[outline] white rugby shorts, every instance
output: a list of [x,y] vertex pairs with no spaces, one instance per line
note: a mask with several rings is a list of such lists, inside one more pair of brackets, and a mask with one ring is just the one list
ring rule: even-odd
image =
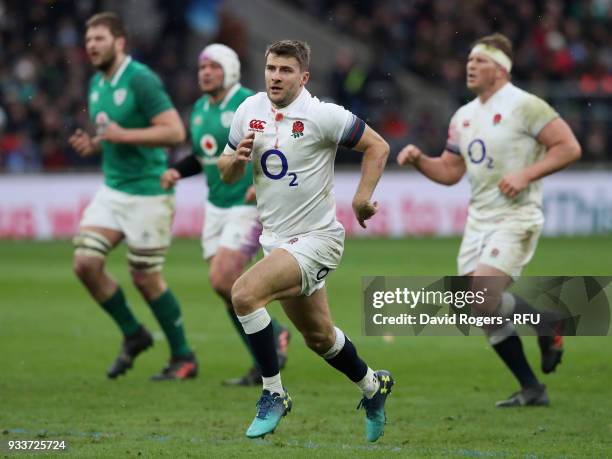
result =
[[125,236],[126,242],[129,247],[140,249],[165,248],[170,245],[172,235],[171,230],[175,209],[175,195],[160,195],[148,196],[128,194],[103,185],[86,208],[80,223],[80,227],[89,226],[96,226],[122,232]]
[[297,261],[300,268],[302,279],[301,295],[309,296],[324,286],[327,275],[338,267],[343,253],[345,231],[341,224],[337,223],[329,229],[315,231],[286,238],[282,238],[272,234],[264,232],[260,238],[260,241],[264,251],[264,255],[268,255],[274,249],[281,248],[289,252]]
[[535,252],[542,228],[541,222],[533,223],[523,222],[503,223],[477,224],[468,220],[461,245],[457,261],[459,275],[465,275],[474,271],[479,263],[485,264],[500,270],[515,279],[519,277],[524,267],[532,258]]
[[201,240],[203,251],[203,257],[207,259],[215,255],[220,247],[243,252],[251,258],[255,256],[259,248],[259,239],[262,229],[258,216],[256,206],[239,205],[228,208],[220,208],[207,201],[205,207],[205,214]]

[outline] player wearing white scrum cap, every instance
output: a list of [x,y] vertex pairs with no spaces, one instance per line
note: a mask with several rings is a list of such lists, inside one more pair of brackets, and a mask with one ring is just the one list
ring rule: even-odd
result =
[[[198,57],[198,80],[202,95],[193,106],[190,123],[192,154],[171,165],[164,173],[161,180],[163,189],[173,188],[180,179],[203,173],[208,191],[201,239],[204,259],[209,263],[208,278],[213,289],[225,304],[230,320],[253,357],[253,365],[242,377],[225,379],[223,384],[246,386],[261,384],[261,373],[242,327],[234,311],[231,301],[231,290],[234,283],[261,247],[258,240],[262,228],[255,203],[255,196],[252,179],[248,176],[233,184],[225,184],[221,179],[217,165],[217,161],[227,141],[232,120],[237,109],[253,92],[240,84],[240,61],[234,50],[222,44],[215,43],[204,48]],[[279,367],[284,367],[287,359],[287,349],[290,337],[289,330],[272,318]]]
[[[467,87],[478,96],[457,110],[450,122],[446,147],[441,156],[433,158],[426,155],[416,146],[408,145],[399,154],[397,160],[400,165],[411,164],[424,175],[441,184],[450,185],[457,183],[467,171],[471,186],[471,197],[466,228],[458,257],[458,274],[474,276],[474,288],[483,289],[486,280],[489,295],[485,304],[486,313],[508,318],[514,313],[540,313],[521,298],[504,291],[533,256],[543,224],[541,178],[565,167],[580,157],[581,149],[569,126],[545,101],[513,85],[510,80],[512,65],[512,44],[508,38],[499,33],[478,39],[470,52],[467,63]],[[506,325],[484,329],[490,343],[520,383],[522,389],[506,400],[497,403],[498,407],[534,405],[549,405],[545,387],[538,380],[527,362],[520,339],[511,323],[503,320]],[[548,317],[536,327],[541,355],[541,366],[544,373],[551,373],[560,362],[563,349],[562,332],[555,317]]]
[[223,81],[223,88],[228,89],[240,81],[240,61],[236,52],[232,49],[225,45],[216,43],[206,46],[199,55],[199,62],[205,59],[209,59],[218,63],[222,67],[224,76]]

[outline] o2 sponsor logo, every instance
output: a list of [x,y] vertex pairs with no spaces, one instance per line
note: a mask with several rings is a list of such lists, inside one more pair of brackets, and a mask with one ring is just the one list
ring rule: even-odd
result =
[[[287,176],[292,178],[289,184],[290,187],[298,187],[297,174],[288,171],[289,168],[286,156],[279,150],[271,149],[273,150],[268,150],[260,157],[260,164],[264,175],[272,180],[280,180]],[[280,171],[271,171],[268,165],[268,160],[275,157],[280,160]]]
[[320,281],[325,278],[328,274],[330,270],[326,267],[322,267],[317,273],[316,278],[319,282]]
[[483,140],[479,139],[473,139],[468,146],[468,155],[471,162],[475,164],[479,164],[486,160],[486,166],[489,170],[493,168],[493,158],[487,157],[487,153],[486,146]]

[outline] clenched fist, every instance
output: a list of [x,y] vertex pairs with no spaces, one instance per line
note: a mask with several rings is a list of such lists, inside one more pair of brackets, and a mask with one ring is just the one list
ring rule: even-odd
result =
[[371,203],[369,200],[355,200],[354,198],[352,205],[355,215],[361,227],[367,228],[365,221],[369,219],[377,213],[378,209],[378,202]]
[[77,129],[73,135],[68,139],[69,144],[76,150],[79,155],[84,157],[92,155],[100,151],[100,145],[97,139],[93,138],[86,132],[81,129]]
[[173,168],[169,168],[164,172],[160,178],[161,186],[164,190],[167,190],[174,187],[181,177],[181,174],[177,170]]
[[252,151],[255,134],[256,133],[250,132],[241,140],[236,149],[236,160],[243,162],[251,160],[251,153]]
[[400,152],[397,157],[397,161],[398,165],[403,166],[407,164],[415,164],[419,159],[423,153],[418,147],[412,144],[409,144],[403,148]]

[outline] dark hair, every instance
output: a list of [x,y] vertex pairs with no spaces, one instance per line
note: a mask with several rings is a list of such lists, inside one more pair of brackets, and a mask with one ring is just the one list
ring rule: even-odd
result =
[[508,56],[512,60],[514,59],[513,54],[513,48],[512,43],[509,38],[504,35],[500,33],[495,33],[490,35],[485,36],[477,40],[473,45],[483,44],[485,45],[494,47],[500,50]]
[[269,45],[266,50],[265,56],[266,60],[270,53],[280,56],[286,56],[293,57],[298,61],[301,71],[306,71],[309,69],[310,59],[310,47],[306,42],[293,40],[281,40]]
[[108,28],[112,35],[116,38],[120,37],[127,38],[127,33],[125,27],[121,18],[116,13],[112,12],[103,12],[94,15],[86,21],[86,28],[88,29],[91,27],[100,26],[104,26]]

